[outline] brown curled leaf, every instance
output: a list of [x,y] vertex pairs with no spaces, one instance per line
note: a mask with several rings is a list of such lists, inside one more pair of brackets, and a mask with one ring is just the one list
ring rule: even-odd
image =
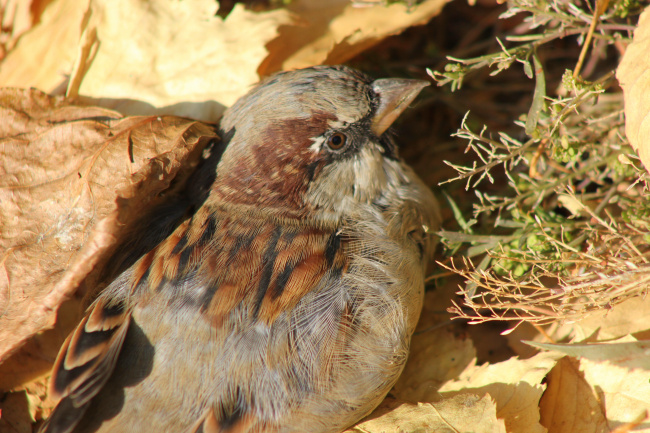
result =
[[204,147],[217,136],[213,125],[176,117],[122,117],[119,113],[102,108],[69,106],[63,99],[51,97],[36,90],[0,89],[0,266],[0,376],[9,356],[36,334],[54,326],[58,307],[78,291],[91,290],[97,283],[107,259],[137,219],[173,185],[181,184],[197,165]]

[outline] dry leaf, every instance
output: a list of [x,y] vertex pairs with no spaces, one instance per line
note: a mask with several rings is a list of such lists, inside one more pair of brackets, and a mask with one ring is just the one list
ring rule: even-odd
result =
[[601,407],[602,412],[606,414],[608,431],[629,423],[634,423],[641,419],[641,424],[632,430],[636,432],[650,432],[650,420],[647,416],[647,412],[650,407],[650,341],[636,341],[633,337],[627,336],[615,342],[584,344],[543,344],[535,343],[534,345],[580,358],[579,363],[581,373]]
[[291,2],[288,8],[265,12],[251,12],[238,3],[224,21],[215,14],[219,4],[212,0],[188,0],[181,2],[162,0],[135,2],[127,0],[56,0],[47,9],[40,24],[26,34],[0,67],[0,84],[21,87],[34,86],[47,91],[61,90],[70,73],[68,96],[80,96],[79,102],[107,107],[125,114],[150,115],[171,114],[215,122],[226,107],[230,105],[263,75],[282,69],[291,69],[325,63],[341,63],[378,43],[387,36],[398,33],[413,25],[424,24],[439,12],[447,0],[427,0],[410,8],[401,3],[356,9],[346,0],[323,2],[319,0],[299,0]]
[[619,338],[629,334],[639,333],[650,329],[650,323],[646,320],[650,315],[650,301],[643,297],[634,297],[619,304],[610,310],[594,313],[573,324],[577,334],[575,339],[579,341],[591,336],[595,336],[599,340],[609,340]]
[[[173,180],[184,179],[198,162],[203,146],[215,138],[214,127],[185,119],[146,117],[120,118],[120,114],[103,109],[68,106],[60,99],[49,97],[35,90],[6,89],[0,93],[0,180],[0,222],[0,249],[4,252],[0,261],[0,363],[32,336],[53,325],[58,306],[86,284],[91,288],[96,285],[101,266],[126,230]],[[92,272],[95,280],[87,280]]]
[[547,350],[558,352],[565,355],[597,361],[608,361],[617,363],[619,365],[631,368],[640,368],[650,370],[650,340],[640,341],[631,336],[627,336],[615,341],[598,343],[558,344],[527,342],[532,346]]
[[32,433],[33,428],[32,424],[50,413],[55,403],[47,397],[48,381],[45,376],[24,386],[19,389],[4,394],[0,393],[0,432],[21,432]]
[[[5,0],[0,3],[2,10],[0,18],[0,23],[4,33],[0,47],[1,50],[3,45],[8,48],[11,49],[21,35],[32,27],[33,23],[38,19],[38,1],[18,0]],[[4,58],[4,53],[0,53],[0,59]],[[33,13],[32,8],[36,9]]]
[[650,314],[650,301],[641,297],[634,297],[616,305],[614,308],[592,313],[584,318],[569,324],[555,323],[543,326],[545,335],[541,334],[531,323],[523,323],[518,325],[515,330],[506,336],[510,345],[520,357],[528,357],[538,351],[527,342],[549,343],[549,338],[555,341],[583,341],[587,340],[591,342],[617,339],[633,333],[638,339],[650,339],[650,324],[646,319]]
[[566,357],[559,360],[557,364],[551,371],[547,377],[547,388],[540,401],[540,423],[553,433],[602,433],[609,432],[607,421],[599,402],[598,397],[585,379],[583,373],[579,371],[580,362],[573,358]]
[[631,144],[639,153],[640,157],[646,168],[650,171],[650,100],[647,96],[650,91],[650,58],[648,54],[650,50],[650,8],[646,8],[640,17],[633,41],[627,48],[617,72],[617,76],[623,89],[625,102],[626,134]]
[[279,37],[269,44],[269,56],[259,69],[260,75],[266,75],[274,71],[296,69],[319,64],[334,64],[343,63],[380,42],[388,36],[400,33],[408,27],[425,24],[440,12],[447,0],[426,0],[410,8],[401,2],[396,2],[390,5],[378,4],[372,7],[356,8],[347,0],[324,1],[320,0],[294,0],[288,4],[288,9],[298,17],[298,22],[294,25],[281,27]]
[[[22,346],[19,351],[0,364],[0,390],[20,390],[29,387],[37,387],[39,383],[45,383],[45,376],[49,375],[53,363],[64,340],[78,323],[80,314],[82,310],[82,301],[74,297],[72,301],[64,302],[59,308],[56,319],[56,326],[52,329],[45,330],[28,339]],[[41,406],[48,404],[41,402]],[[50,411],[48,406],[45,411]],[[30,390],[28,396],[32,395]]]
[[25,391],[19,391],[0,396],[0,432],[7,433],[32,433],[32,429],[29,411],[29,403],[27,395]]
[[80,29],[89,0],[54,0],[48,6],[40,18],[40,22],[30,30],[23,34],[15,46],[0,64],[0,85],[28,88],[36,87],[47,92],[52,93],[59,88],[59,93],[63,90],[77,53],[77,47],[81,33]]
[[49,374],[22,386],[25,391],[28,401],[28,407],[30,420],[38,420],[43,419],[48,416],[55,407],[56,403],[53,399],[50,399],[48,394],[49,388]]
[[345,433],[454,433],[461,432],[484,433],[505,433],[506,429],[502,421],[497,420],[495,404],[488,396],[480,397],[476,395],[466,394],[453,397],[434,404],[425,403],[411,404],[388,398],[370,415]]
[[145,2],[136,2],[128,0],[92,0],[89,12],[90,18],[84,32],[87,36],[96,32],[97,50],[87,70],[84,61],[77,62],[80,69],[74,73],[84,75],[78,94],[92,99],[92,103],[115,109],[125,114],[171,114],[215,122],[224,110],[258,81],[257,68],[267,54],[266,44],[277,35],[277,26],[290,22],[289,13],[284,10],[257,13],[245,10],[242,4],[237,4],[225,20],[215,14],[219,5],[213,0],[187,0],[183,1],[153,0]]
[[641,417],[643,420],[640,426],[633,429],[635,433],[650,432],[650,420],[647,416],[647,412],[650,407],[650,369],[631,369],[609,362],[592,361],[587,359],[580,359],[580,367],[584,374],[586,381],[596,390],[599,400],[604,406],[603,410],[607,415],[608,425],[610,429],[629,423],[633,423]]
[[476,352],[469,337],[459,337],[447,329],[436,329],[415,334],[411,343],[411,350],[408,361],[400,378],[392,392],[398,399],[410,402],[422,402],[438,400],[439,396],[437,391],[443,383],[456,377],[471,363],[475,362]]
[[458,379],[448,382],[441,387],[440,392],[445,398],[454,395],[470,393],[480,395],[487,393],[495,400],[497,407],[497,417],[505,421],[506,428],[509,433],[545,433],[546,429],[539,423],[539,411],[538,404],[545,387],[541,382],[550,370],[555,366],[556,362],[563,355],[555,353],[540,353],[533,357],[525,360],[514,358],[499,363],[468,367]]

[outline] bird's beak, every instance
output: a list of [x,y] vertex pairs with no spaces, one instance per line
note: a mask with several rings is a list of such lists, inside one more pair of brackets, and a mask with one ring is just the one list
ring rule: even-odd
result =
[[381,136],[410,104],[425,86],[429,86],[429,82],[421,80],[411,79],[392,79],[381,79],[375,80],[372,84],[372,88],[379,96],[380,102],[377,108],[371,124],[371,129],[376,136]]

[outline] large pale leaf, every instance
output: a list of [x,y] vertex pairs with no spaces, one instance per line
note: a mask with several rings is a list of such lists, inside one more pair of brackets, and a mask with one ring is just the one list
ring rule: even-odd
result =
[[641,15],[634,36],[633,41],[627,48],[617,72],[617,76],[623,89],[625,101],[626,134],[633,147],[638,151],[646,169],[650,169],[650,100],[647,96],[650,91],[650,47],[650,6]]
[[84,31],[88,36],[96,32],[97,50],[86,71],[85,62],[80,62],[75,74],[83,74],[78,94],[94,99],[94,103],[115,109],[125,114],[153,114],[168,113],[216,122],[225,107],[229,106],[259,80],[256,70],[267,54],[266,44],[276,36],[278,26],[289,21],[289,13],[283,9],[260,13],[248,11],[239,3],[225,20],[215,14],[219,6],[214,0],[188,0],[180,1],[158,0],[145,1],[115,0],[93,0],[89,11],[90,19]]
[[580,359],[580,366],[586,380],[596,392],[607,416],[608,426],[613,428],[627,424],[640,422],[641,423],[631,431],[650,433],[650,421],[647,414],[650,409],[650,369],[644,369],[638,368],[632,369],[608,361],[593,361],[586,359]]
[[530,345],[547,350],[555,351],[560,353],[578,358],[588,359],[594,361],[607,361],[614,362],[618,365],[625,366],[631,368],[640,368],[650,370],[650,340],[638,341],[632,337],[628,336],[615,341],[595,343],[559,344],[528,342]]
[[97,282],[86,280],[93,271],[96,279],[100,266],[113,249],[126,229],[175,179],[180,183],[197,164],[204,146],[216,137],[212,126],[180,118],[166,117],[141,117],[123,118],[120,114],[101,108],[69,106],[61,99],[49,97],[35,90],[6,89],[0,93],[0,232],[0,325],[0,363],[33,335],[53,325],[58,307],[81,287],[92,290]]
[[[554,389],[553,394],[544,397],[541,407],[543,412],[544,420],[557,424],[566,423],[570,416],[566,409],[577,399],[582,416],[582,420],[576,420],[576,432],[595,432],[606,431],[629,424],[636,425],[633,430],[621,431],[650,432],[650,422],[647,417],[650,406],[650,341],[637,341],[632,337],[628,336],[612,342],[587,344],[546,344],[534,343],[535,346],[569,355],[578,360],[569,362],[572,370],[565,368],[550,375],[550,389]],[[552,384],[553,380],[567,383]],[[591,420],[587,420],[587,415],[591,413]],[[602,426],[606,423],[607,430]],[[557,430],[561,432],[571,430]]]
[[441,387],[440,391],[443,397],[468,393],[480,395],[487,393],[494,399],[497,405],[497,417],[505,421],[506,428],[509,433],[545,433],[546,429],[539,423],[539,402],[545,387],[542,381],[562,355],[555,353],[540,353],[531,358],[524,360],[513,358],[503,362],[468,367],[457,380],[447,382]]
[[374,6],[361,8],[347,0],[294,0],[289,3],[288,8],[299,18],[295,24],[281,28],[279,37],[269,44],[269,56],[260,68],[260,73],[264,75],[274,71],[294,69],[320,64],[336,64],[344,62],[380,42],[388,36],[396,34],[411,26],[425,24],[433,17],[439,13],[448,0],[425,0],[409,7],[403,2],[395,2],[389,5],[377,1]]
[[455,378],[470,364],[474,362],[476,355],[471,339],[466,336],[459,336],[446,329],[436,329],[417,334],[413,337],[411,345],[411,354],[400,379],[393,390],[393,394],[399,399],[412,402],[435,401],[438,397],[437,391],[444,382]]
[[478,433],[505,433],[506,431],[503,421],[497,420],[495,404],[489,396],[480,397],[477,395],[463,394],[433,404],[427,403],[410,404],[388,398],[370,415],[345,433],[447,433],[467,432]]

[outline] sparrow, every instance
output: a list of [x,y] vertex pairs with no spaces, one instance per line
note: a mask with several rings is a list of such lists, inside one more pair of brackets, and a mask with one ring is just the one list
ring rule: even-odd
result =
[[41,430],[45,433],[81,432],[276,433],[303,432],[325,433],[342,431],[372,411],[394,385],[407,359],[410,339],[422,308],[425,270],[436,241],[435,232],[441,220],[433,193],[400,158],[390,127],[428,82],[409,79],[374,79],[346,66],[322,66],[275,74],[254,87],[226,111],[220,123],[221,143],[212,150],[212,172],[195,178],[196,207],[150,250],[142,253],[100,293],[62,347],[53,368],[49,393],[60,400]]

